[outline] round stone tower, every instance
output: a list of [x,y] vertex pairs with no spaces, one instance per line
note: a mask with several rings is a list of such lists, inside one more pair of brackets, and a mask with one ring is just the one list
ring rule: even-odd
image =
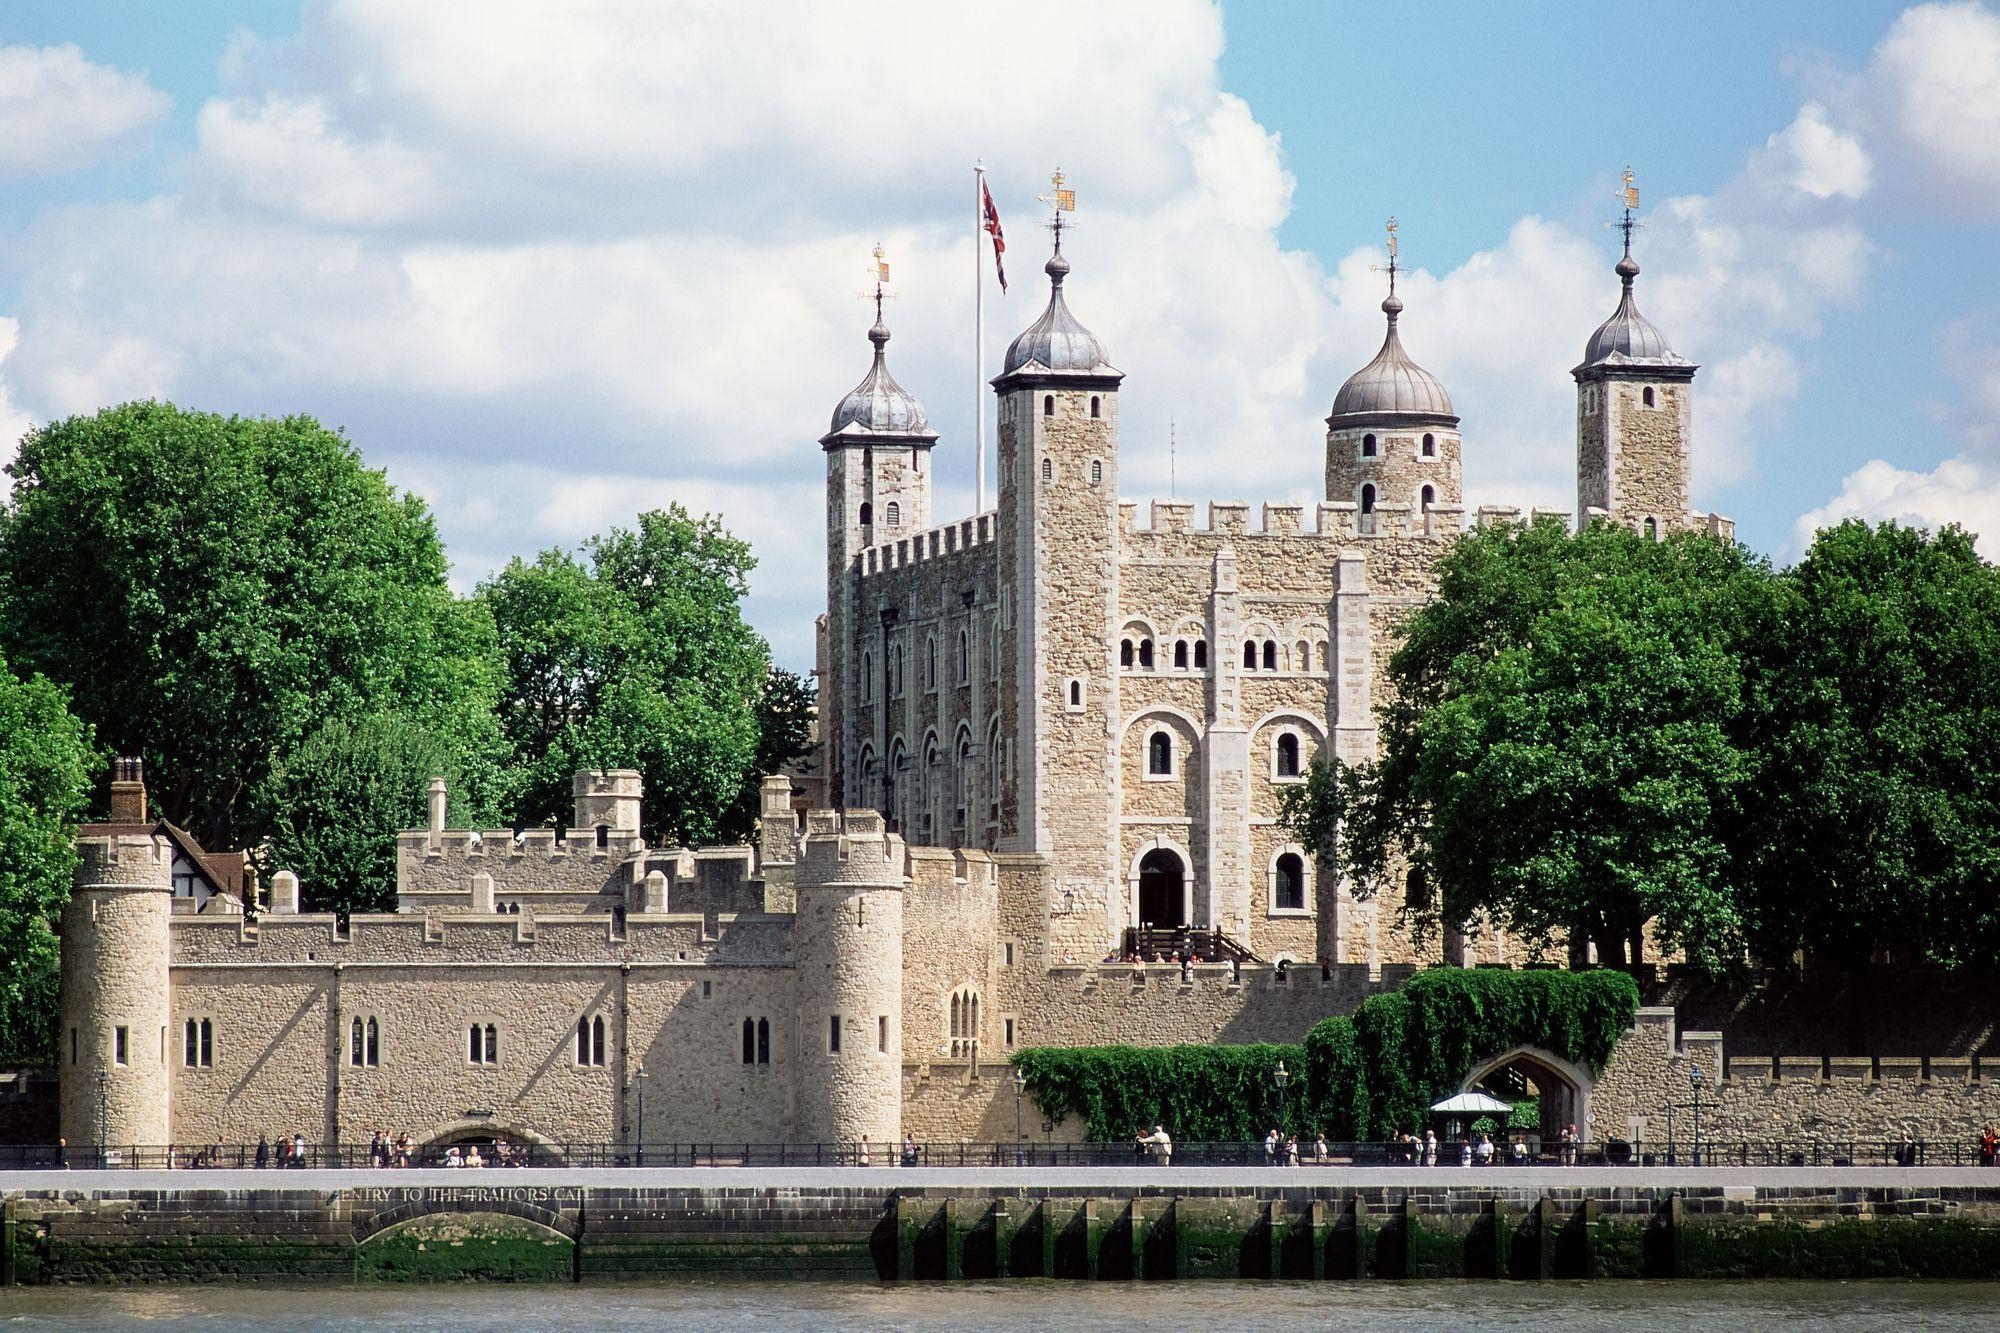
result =
[[879,1152],[900,1140],[903,911],[905,848],[902,838],[887,832],[881,815],[875,811],[811,812],[798,855],[794,952],[798,1039],[794,1136],[805,1141],[855,1143],[865,1135]]
[[[1363,532],[1400,524],[1405,513],[1412,529],[1422,531],[1429,508],[1462,506],[1461,447],[1458,418],[1443,384],[1409,357],[1400,340],[1397,323],[1404,306],[1394,289],[1395,268],[1392,248],[1389,295],[1381,305],[1388,321],[1385,341],[1373,360],[1344,382],[1327,420],[1326,499],[1356,503]],[[1378,512],[1396,515],[1394,523],[1377,522]]]
[[74,1145],[161,1145],[171,1142],[169,1065],[171,1006],[169,971],[173,849],[168,839],[155,833],[123,830],[79,837],[81,862],[62,924],[59,1052],[61,1133]]

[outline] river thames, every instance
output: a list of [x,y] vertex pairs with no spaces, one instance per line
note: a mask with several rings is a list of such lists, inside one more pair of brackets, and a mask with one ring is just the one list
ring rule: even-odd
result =
[[1396,1283],[1225,1282],[1099,1285],[1025,1280],[941,1285],[715,1283],[597,1287],[439,1286],[392,1289],[231,1287],[107,1288],[18,1288],[0,1291],[0,1319],[11,1329],[264,1330],[449,1330],[644,1329],[772,1330],[973,1328],[1070,1332],[1146,1325],[1171,1328],[1288,1329],[1328,1322],[1359,1329],[1436,1330],[1533,1328],[1687,1330],[1963,1330],[2000,1325],[2000,1284],[1611,1282],[1526,1284],[1458,1281]]

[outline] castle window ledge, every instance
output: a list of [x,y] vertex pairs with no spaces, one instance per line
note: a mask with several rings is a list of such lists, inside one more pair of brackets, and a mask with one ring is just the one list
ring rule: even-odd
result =
[[1309,919],[1313,917],[1315,912],[1310,908],[1288,908],[1272,907],[1267,910],[1266,916],[1272,918]]

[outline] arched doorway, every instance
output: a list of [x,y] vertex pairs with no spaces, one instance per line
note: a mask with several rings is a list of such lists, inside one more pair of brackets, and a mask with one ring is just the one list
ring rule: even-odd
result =
[[1180,856],[1174,851],[1164,848],[1156,848],[1146,854],[1140,863],[1138,890],[1138,913],[1140,923],[1155,928],[1178,928],[1188,924],[1186,905],[1186,868]]
[[1588,1071],[1547,1051],[1530,1047],[1520,1047],[1477,1062],[1462,1083],[1460,1091],[1477,1091],[1513,1103],[1533,1100],[1535,1128],[1506,1130],[1495,1141],[1503,1143],[1517,1133],[1527,1139],[1531,1152],[1538,1147],[1545,1156],[1555,1155],[1565,1126],[1574,1124],[1579,1141],[1595,1144],[1608,1132],[1621,1132],[1623,1127],[1599,1128],[1590,1123],[1590,1096],[1593,1083]]

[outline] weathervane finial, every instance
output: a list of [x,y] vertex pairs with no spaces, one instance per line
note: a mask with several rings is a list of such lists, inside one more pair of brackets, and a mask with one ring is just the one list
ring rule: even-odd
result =
[[1050,226],[1055,238],[1055,252],[1060,255],[1061,235],[1066,225],[1063,214],[1075,211],[1075,190],[1067,187],[1064,172],[1058,167],[1051,175],[1051,193],[1038,197],[1038,201],[1051,206],[1053,215]]

